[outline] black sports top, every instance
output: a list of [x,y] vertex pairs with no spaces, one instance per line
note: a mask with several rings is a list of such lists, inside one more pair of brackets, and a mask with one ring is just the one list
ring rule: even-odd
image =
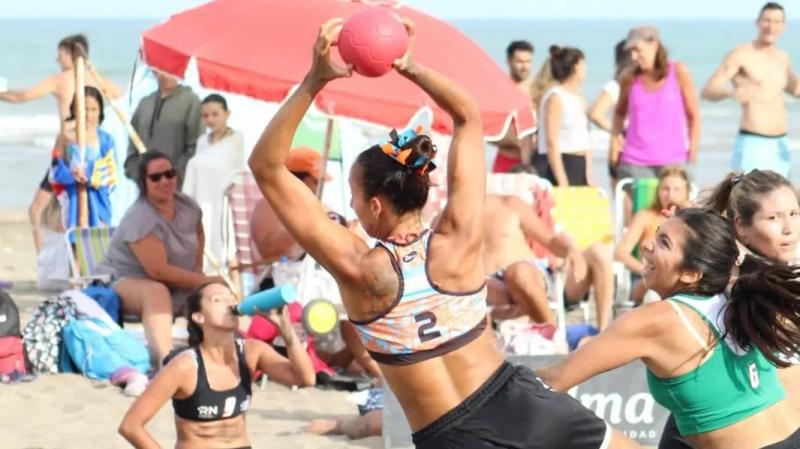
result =
[[197,381],[195,390],[190,396],[184,399],[173,399],[172,403],[176,415],[184,419],[194,421],[216,421],[236,417],[249,409],[251,394],[251,377],[247,365],[244,352],[244,340],[237,338],[236,343],[240,381],[238,385],[231,389],[223,391],[212,390],[209,384],[202,356],[199,347],[190,348],[185,352],[192,357],[197,366]]

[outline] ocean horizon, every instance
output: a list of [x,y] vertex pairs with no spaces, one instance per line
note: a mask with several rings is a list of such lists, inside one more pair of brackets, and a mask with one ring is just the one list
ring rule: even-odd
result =
[[[755,37],[756,30],[752,20],[652,20],[478,19],[448,21],[472,39],[505,71],[505,49],[510,40],[525,39],[534,44],[534,73],[546,57],[551,44],[579,47],[587,57],[587,77],[582,90],[588,105],[600,94],[602,87],[613,75],[613,46],[624,37],[631,26],[646,24],[658,27],[671,58],[683,62],[690,69],[698,92],[725,55],[736,46]],[[57,42],[67,34],[84,33],[88,36],[93,62],[103,75],[127,88],[137,62],[141,33],[161,21],[144,19],[0,19],[0,54],[4,55],[0,68],[0,77],[7,79],[9,89],[28,87],[58,70],[55,60]],[[48,163],[49,154],[58,126],[55,100],[48,97],[22,105],[0,104],[0,176],[11,188],[0,192],[0,209],[26,207]],[[728,100],[719,103],[701,102],[701,133],[700,164],[705,180],[699,180],[701,185],[712,183],[727,171],[733,141],[738,127],[739,107],[735,102]],[[795,70],[800,70],[800,21],[790,21],[778,45],[794,59]],[[792,150],[800,150],[800,100],[786,96],[790,116],[789,137]],[[606,187],[604,162],[606,148],[599,144],[594,150],[599,184]],[[593,130],[594,141],[601,142],[604,132]],[[124,150],[128,145],[117,145]]]

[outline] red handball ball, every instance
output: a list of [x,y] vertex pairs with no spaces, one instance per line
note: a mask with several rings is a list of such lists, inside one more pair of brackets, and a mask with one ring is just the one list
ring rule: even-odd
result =
[[338,39],[338,46],[341,57],[347,63],[353,65],[355,71],[362,75],[369,77],[380,77],[391,70],[393,61],[403,56],[408,48],[408,35],[404,25],[393,15],[384,9],[376,7],[355,14],[344,23]]

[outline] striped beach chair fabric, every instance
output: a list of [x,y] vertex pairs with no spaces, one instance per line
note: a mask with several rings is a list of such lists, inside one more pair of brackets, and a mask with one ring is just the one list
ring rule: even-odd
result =
[[95,268],[104,259],[109,247],[115,228],[111,227],[95,227],[93,228],[70,228],[66,233],[66,242],[67,246],[73,245],[74,250],[69,250],[71,276],[70,281],[73,286],[86,286],[93,280],[108,280],[108,275],[98,275]]

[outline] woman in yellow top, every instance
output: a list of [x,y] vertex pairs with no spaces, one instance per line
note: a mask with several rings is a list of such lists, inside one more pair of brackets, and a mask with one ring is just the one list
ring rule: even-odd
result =
[[660,173],[656,199],[650,208],[639,210],[633,218],[627,231],[615,249],[614,257],[616,261],[622,262],[625,266],[637,279],[634,284],[631,295],[631,300],[638,304],[642,302],[647,290],[643,283],[638,279],[641,275],[643,263],[633,255],[634,248],[646,241],[653,238],[657,229],[666,219],[661,212],[673,205],[682,205],[688,202],[689,198],[690,185],[687,173],[683,168],[676,166],[662,169]]

